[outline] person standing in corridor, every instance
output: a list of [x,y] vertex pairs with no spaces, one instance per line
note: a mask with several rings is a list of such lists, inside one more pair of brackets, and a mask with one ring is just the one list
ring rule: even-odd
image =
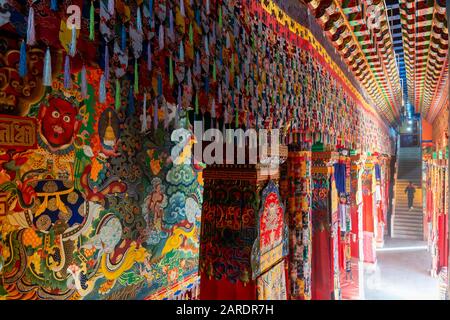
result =
[[412,182],[410,181],[408,186],[405,189],[405,193],[407,193],[408,199],[408,205],[410,212],[413,208],[413,204],[414,200],[415,189],[416,190]]

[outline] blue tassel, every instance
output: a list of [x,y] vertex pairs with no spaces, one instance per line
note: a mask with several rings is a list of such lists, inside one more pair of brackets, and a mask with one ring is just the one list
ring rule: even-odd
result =
[[87,98],[87,87],[86,70],[85,65],[83,65],[81,72],[81,94],[83,99]]
[[27,63],[26,48],[25,41],[22,41],[21,47],[20,50],[19,70],[19,73],[20,77],[24,77],[27,73]]
[[135,113],[134,99],[133,88],[131,85],[130,88],[128,98],[128,104],[127,115],[129,116]]
[[173,12],[174,11],[170,10],[169,17],[169,34],[170,38],[174,39],[173,38],[175,37],[174,28],[174,19]]
[[153,0],[149,0],[149,18],[150,16],[149,20],[151,26],[152,25],[153,11]]
[[184,0],[180,0],[180,14],[184,17],[186,17],[184,4]]
[[27,22],[27,45],[33,45],[36,43],[35,32],[34,12],[34,11],[33,7],[30,7]]
[[70,89],[72,85],[71,80],[70,64],[70,60],[68,55],[67,54],[65,58],[64,73],[64,86],[66,89]]
[[153,115],[153,121],[154,129],[156,130],[158,126],[158,103],[156,97],[155,99],[153,111],[154,112]]
[[137,9],[137,17],[136,21],[137,29],[139,32],[142,32],[142,21],[141,10],[139,6]]
[[51,58],[50,49],[47,47],[45,55],[44,63],[43,78],[43,85],[46,86],[52,86],[52,73]]
[[104,67],[105,81],[109,81],[109,51],[108,44],[105,44],[105,63],[104,61],[105,66]]
[[51,10],[54,11],[58,11],[58,5],[57,0],[51,0]]
[[71,57],[74,57],[76,53],[76,46],[77,38],[76,29],[73,25],[72,30],[72,36],[70,48],[70,52],[69,53]]
[[124,24],[122,24],[121,33],[121,49],[124,50],[125,50],[126,46],[127,39],[126,28]]
[[102,74],[100,81],[99,94],[99,101],[100,103],[104,103],[106,99],[106,83],[105,74]]
[[184,60],[184,45],[182,39],[180,42],[179,54],[179,58],[180,62],[182,62],[183,64]]
[[158,87],[157,85],[158,91],[158,96],[161,96],[163,91],[162,79],[161,75],[158,75]]

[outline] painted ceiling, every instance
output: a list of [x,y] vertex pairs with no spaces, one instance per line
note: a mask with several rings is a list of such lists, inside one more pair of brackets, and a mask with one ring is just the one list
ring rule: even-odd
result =
[[432,121],[443,107],[448,104],[447,86],[448,58],[448,33],[444,0],[303,0],[308,6],[310,11],[315,17],[332,43],[347,65],[349,69],[356,77],[381,116],[390,124],[394,126],[398,123],[402,106],[412,105],[413,112],[422,114],[425,119]]

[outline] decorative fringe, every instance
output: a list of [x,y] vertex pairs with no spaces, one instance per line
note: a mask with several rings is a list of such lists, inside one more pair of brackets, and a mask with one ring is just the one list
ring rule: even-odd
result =
[[143,103],[142,120],[141,131],[142,133],[146,132],[148,128],[147,123],[147,106],[146,108],[147,98],[146,93],[144,93]]
[[64,72],[64,86],[66,89],[70,89],[72,85],[71,80],[70,62],[69,55],[66,55],[65,59]]
[[51,4],[50,7],[52,11],[58,11],[58,7],[57,0],[51,0]]
[[24,77],[27,73],[27,59],[26,46],[25,41],[22,41],[20,49],[19,71],[19,73],[20,77]]
[[87,97],[87,87],[86,70],[84,63],[81,72],[81,94],[84,99],[88,98]]
[[29,11],[29,13],[27,23],[27,45],[33,46],[36,42],[35,29],[34,13],[34,10],[32,6],[30,6]]
[[121,31],[121,49],[124,51],[126,48],[127,37],[125,24],[122,24]]
[[140,32],[142,32],[142,19],[140,6],[138,6],[137,11],[137,15],[136,22],[137,30]]
[[99,95],[99,102],[101,103],[105,103],[106,97],[106,83],[105,74],[103,73],[100,80]]
[[44,60],[43,79],[43,85],[46,86],[52,86],[52,73],[51,58],[50,49],[47,47]]
[[210,12],[210,1],[208,0],[206,0],[206,12],[209,16]]
[[223,23],[222,12],[222,8],[223,7],[219,6],[219,19],[218,17],[219,28],[222,29]]
[[151,40],[148,40],[147,49],[147,67],[148,71],[151,71],[152,69],[152,55],[151,44]]
[[115,90],[115,109],[118,110],[120,109],[121,105],[121,91],[119,79],[116,79]]
[[217,62],[213,61],[213,81],[216,82],[217,78],[216,63]]
[[94,27],[95,23],[94,10],[94,6],[93,1],[91,1],[90,12],[89,29],[89,40],[93,41],[95,37]]
[[114,6],[115,0],[108,0],[108,12],[112,15],[114,15],[114,10],[115,10]]
[[70,47],[69,54],[71,57],[74,57],[76,53],[77,33],[75,26],[72,26],[72,36],[71,43]]
[[107,42],[105,45],[105,54],[104,67],[105,81],[109,81],[109,50]]
[[183,40],[180,41],[179,54],[179,58],[180,62],[184,63],[184,45]]
[[135,112],[134,99],[133,88],[131,85],[130,88],[128,96],[128,105],[127,114],[130,115],[134,114]]
[[154,130],[156,130],[158,126],[158,105],[157,98],[155,98],[153,112],[153,122]]
[[159,50],[163,50],[164,48],[164,27],[162,23],[159,27],[159,38],[158,36],[159,44]]
[[170,86],[172,86],[174,82],[173,64],[173,62],[172,57],[170,57],[169,60],[169,82]]
[[192,75],[191,70],[189,67],[187,74],[187,84],[190,89],[192,86]]
[[139,81],[138,66],[137,59],[135,59],[134,70],[134,93],[137,94],[139,93]]
[[183,17],[186,17],[184,4],[184,0],[180,0],[180,12]]
[[210,55],[209,48],[209,44],[208,37],[209,36],[205,35],[205,52],[208,57]]

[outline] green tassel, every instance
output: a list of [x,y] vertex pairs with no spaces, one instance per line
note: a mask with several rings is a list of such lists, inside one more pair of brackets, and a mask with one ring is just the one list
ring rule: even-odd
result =
[[216,81],[216,64],[214,60],[213,62],[213,79],[215,83]]
[[199,106],[198,93],[196,93],[195,102],[195,114],[198,115],[199,113]]
[[138,67],[137,60],[135,60],[134,71],[134,93],[137,94],[139,93],[139,89],[138,72]]
[[173,62],[172,57],[170,57],[169,62],[169,80],[170,86],[172,86],[174,82],[173,67]]
[[89,32],[89,40],[93,41],[94,39],[94,25],[95,21],[94,14],[94,6],[93,1],[91,1],[90,12]]
[[238,128],[239,126],[239,115],[238,108],[234,109],[236,110],[235,113],[235,127]]
[[194,44],[194,40],[193,29],[192,23],[191,22],[189,29],[189,40],[192,46]]
[[116,83],[115,98],[115,109],[118,110],[120,109],[121,105],[121,95],[120,83],[118,79],[116,79]]
[[222,28],[222,23],[223,25],[222,20],[222,9],[220,5],[219,10],[219,27]]

